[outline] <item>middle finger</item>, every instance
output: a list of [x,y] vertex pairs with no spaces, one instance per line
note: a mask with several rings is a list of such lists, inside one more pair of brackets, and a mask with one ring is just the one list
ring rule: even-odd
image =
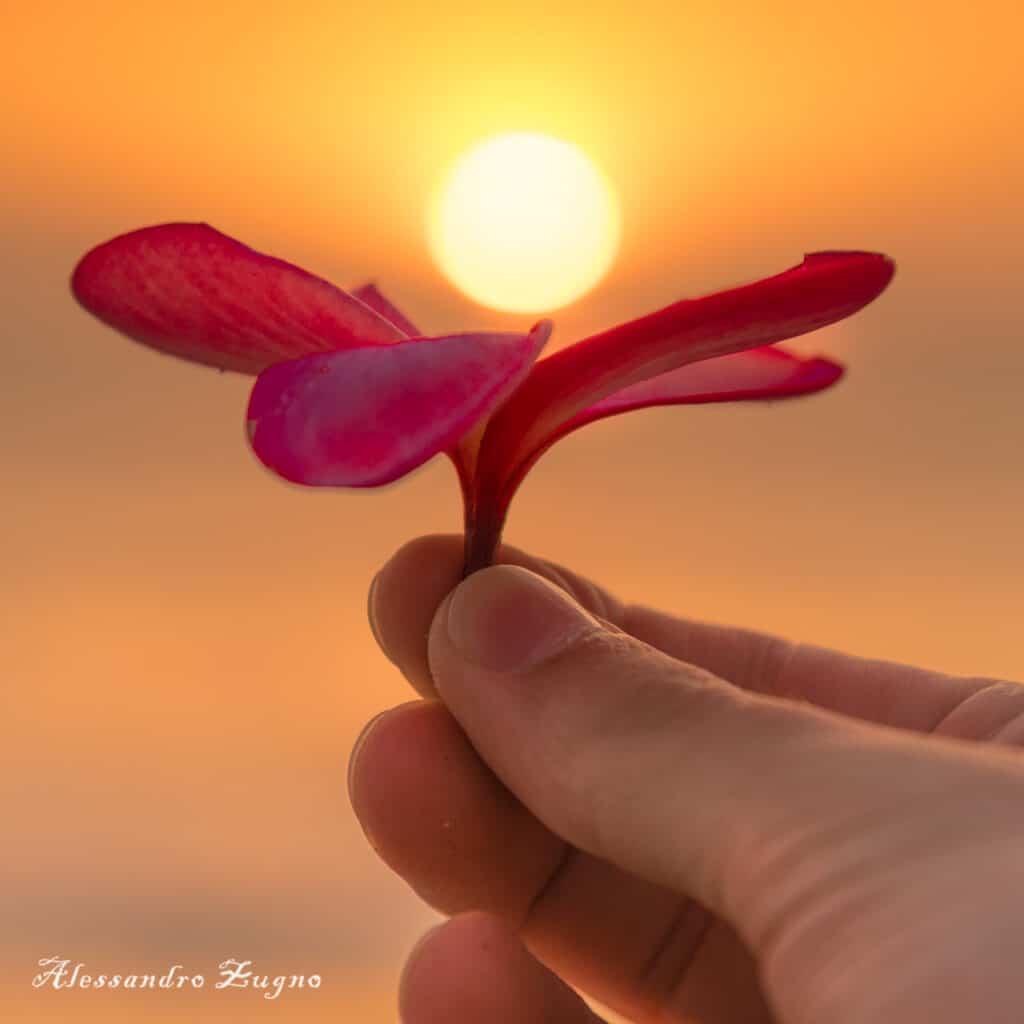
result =
[[571,847],[530,813],[487,768],[443,705],[430,701],[405,704],[382,715],[356,747],[350,771],[350,793],[355,812],[376,852],[430,904],[447,915],[479,909],[499,914],[520,932],[530,951],[562,976],[618,1010],[640,1017],[683,1015],[684,1008],[702,1007],[702,1020],[747,1022],[767,1019],[750,958],[732,932],[692,901]]

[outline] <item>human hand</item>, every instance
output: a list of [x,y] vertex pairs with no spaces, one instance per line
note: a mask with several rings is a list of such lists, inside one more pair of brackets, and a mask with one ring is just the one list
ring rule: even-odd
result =
[[406,545],[381,572],[371,595],[375,632],[383,649],[427,700],[402,705],[373,720],[352,754],[349,785],[354,808],[378,854],[435,908],[454,917],[421,940],[407,963],[399,996],[405,1024],[594,1021],[568,982],[638,1021],[805,1024],[1015,1022],[1024,1021],[1024,988],[1017,963],[1024,944],[1024,762],[1015,748],[1024,742],[1024,686],[981,679],[963,679],[847,656],[740,630],[680,620],[618,600],[574,574],[505,546],[501,562],[460,583],[461,538],[432,536]]

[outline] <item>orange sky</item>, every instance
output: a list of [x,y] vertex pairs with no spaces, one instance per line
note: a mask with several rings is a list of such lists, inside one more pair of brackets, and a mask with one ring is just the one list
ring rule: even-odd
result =
[[[391,489],[359,494],[294,489],[261,470],[243,441],[247,381],[163,358],[105,330],[72,305],[66,279],[77,257],[94,243],[143,223],[196,218],[347,285],[372,276],[428,330],[521,326],[528,318],[486,311],[450,288],[430,261],[423,226],[430,191],[449,162],[479,137],[517,128],[548,132],[581,145],[615,182],[624,210],[621,258],[593,293],[557,314],[555,345],[682,297],[786,268],[814,248],[886,250],[900,265],[893,287],[859,317],[795,345],[840,357],[851,371],[835,392],[788,405],[650,410],[593,425],[544,456],[513,505],[507,539],[598,577],[625,598],[953,671],[1023,677],[1021,542],[1024,351],[1019,312],[1024,144],[1017,129],[1023,98],[1016,58],[1024,22],[1016,4],[651,4],[381,5],[220,3],[98,3],[15,4],[0,41],[0,118],[4,124],[2,338],[5,357],[2,648],[0,813],[9,826],[0,871],[0,977],[27,1022],[54,1010],[23,992],[35,959],[56,950],[84,960],[208,958],[243,948],[274,963],[300,956],[332,979],[309,1019],[393,1020],[392,979],[428,912],[372,858],[349,811],[343,789],[347,749],[369,714],[411,696],[374,650],[363,612],[371,573],[407,537],[460,526],[455,476],[440,459]],[[181,1004],[166,1019],[199,1019]]]

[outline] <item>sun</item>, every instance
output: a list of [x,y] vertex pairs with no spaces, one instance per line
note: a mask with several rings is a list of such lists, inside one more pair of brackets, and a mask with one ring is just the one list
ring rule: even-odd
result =
[[606,273],[618,249],[620,230],[619,203],[606,177],[576,145],[543,134],[522,132],[497,135],[475,145],[458,158],[434,200],[429,219],[429,245],[440,268],[459,289],[480,303],[504,311],[538,313],[564,306],[590,289]]

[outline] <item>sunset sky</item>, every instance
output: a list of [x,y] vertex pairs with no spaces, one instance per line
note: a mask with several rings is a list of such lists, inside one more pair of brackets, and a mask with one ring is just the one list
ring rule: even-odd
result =
[[[505,539],[591,575],[625,599],[947,671],[1024,678],[1020,623],[1024,603],[1021,252],[1024,229],[1020,5],[1013,3],[555,4],[134,2],[11,4],[0,40],[3,247],[4,461],[0,798],[0,999],[15,1007],[13,1020],[249,1021],[271,1011],[290,1021],[394,1021],[394,987],[404,954],[433,915],[373,857],[347,804],[344,769],[354,737],[372,713],[413,696],[375,648],[364,615],[372,573],[407,538],[461,529],[457,480],[440,458],[393,487],[356,493],[291,487],[262,468],[247,447],[242,426],[250,380],[163,357],[108,330],[73,304],[67,282],[76,260],[95,243],[144,224],[196,219],[348,287],[374,278],[427,332],[526,328],[537,316],[489,310],[456,291],[433,260],[427,236],[428,205],[446,170],[471,145],[498,132],[539,131],[580,146],[612,184],[622,216],[619,256],[593,291],[555,314],[554,348],[676,300],[780,271],[820,248],[886,251],[899,265],[892,287],[860,315],[791,345],[844,361],[850,373],[834,391],[790,404],[653,409],[591,425],[542,458],[514,502]],[[243,992],[202,999],[31,991],[36,960],[56,953],[109,970],[183,962],[211,974],[221,958],[245,955],[273,973],[322,973],[322,990],[270,1004]]]

